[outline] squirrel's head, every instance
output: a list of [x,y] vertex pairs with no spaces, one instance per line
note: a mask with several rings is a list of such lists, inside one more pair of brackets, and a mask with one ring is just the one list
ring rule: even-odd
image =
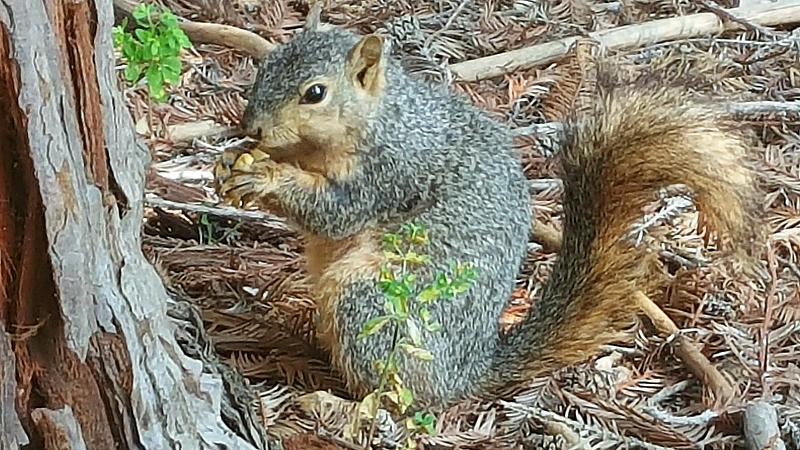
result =
[[323,149],[353,147],[364,128],[381,96],[385,83],[387,56],[383,38],[373,34],[363,36],[329,25],[319,23],[319,8],[314,8],[302,32],[267,55],[260,67],[240,124],[245,131],[259,140],[261,148],[275,157]]

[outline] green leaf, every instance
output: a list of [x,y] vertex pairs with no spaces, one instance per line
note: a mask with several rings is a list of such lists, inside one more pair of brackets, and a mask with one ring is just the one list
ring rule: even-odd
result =
[[147,17],[151,10],[148,4],[140,3],[134,9],[132,13],[133,17],[138,20],[142,20]]
[[419,265],[424,264],[428,262],[431,256],[427,255],[417,254],[416,252],[410,251],[404,256],[406,261],[412,264]]
[[426,230],[425,224],[416,224],[412,222],[407,222],[401,226],[401,229],[406,236],[412,241],[415,239]]
[[422,346],[422,336],[421,331],[414,320],[408,320],[407,323],[408,331],[408,335],[413,345],[418,346]]
[[141,70],[138,64],[129,63],[126,67],[123,73],[125,80],[129,82],[134,83],[140,79],[141,74]]
[[407,297],[395,296],[390,296],[389,301],[391,302],[393,310],[399,318],[404,319],[408,317],[407,301]]
[[426,361],[431,361],[435,358],[430,351],[408,344],[402,344],[401,347],[405,352],[414,357],[421,360]]
[[149,45],[141,45],[138,54],[138,59],[144,62],[150,63],[151,66],[155,66],[154,61],[153,62],[155,56],[152,52],[152,47]]
[[393,262],[398,262],[403,260],[403,257],[399,254],[392,251],[384,251],[384,256],[388,261]]
[[380,270],[379,280],[384,281],[391,281],[395,279],[394,271],[388,266],[382,266]]
[[170,58],[178,56],[179,52],[176,40],[169,36],[167,36],[161,40],[161,54],[165,57],[170,57]]
[[138,29],[134,30],[134,35],[138,38],[141,43],[145,44],[149,43],[152,39],[152,33],[151,31],[144,28],[136,28]]
[[429,285],[422,290],[417,297],[423,303],[429,303],[435,300],[439,297],[439,290],[433,285]]
[[400,398],[404,405],[409,406],[413,403],[414,399],[413,392],[409,389],[405,388],[401,388],[400,391]]
[[425,323],[424,326],[427,331],[432,332],[437,332],[441,327],[441,325],[437,322],[433,322],[435,323]]
[[126,38],[123,43],[122,48],[122,53],[125,58],[131,63],[138,63],[139,59],[135,56],[137,56],[138,47],[136,43],[130,36],[126,35]]
[[366,322],[358,336],[358,339],[373,335],[384,326],[392,319],[392,316],[386,315],[377,317],[371,319]]
[[181,68],[181,63],[180,59],[173,57],[169,58],[162,59],[163,66],[163,70],[164,78],[171,84],[177,84],[179,80]]
[[405,283],[397,281],[392,281],[387,283],[387,288],[385,292],[391,299],[401,299],[405,300],[409,297],[411,293],[408,285]]
[[178,22],[176,17],[171,11],[165,11],[161,13],[159,20],[165,26],[169,28],[178,26]]
[[436,421],[435,417],[431,413],[427,413],[423,415],[421,412],[416,412],[412,417],[408,418],[406,424],[408,429],[422,431],[430,435],[435,435],[435,428],[434,426]]
[[418,313],[420,317],[424,324],[429,322],[431,317],[430,312],[426,307],[421,307]]
[[154,88],[161,88],[163,84],[163,76],[161,72],[159,67],[155,65],[150,65],[145,76],[148,84],[151,88],[151,90]]
[[167,101],[167,96],[166,92],[163,87],[163,85],[159,85],[154,90],[153,86],[150,86],[150,90],[151,96],[156,102],[161,103]]
[[386,233],[382,238],[382,242],[391,246],[399,245],[399,236],[396,234]]
[[158,55],[162,52],[160,50],[161,48],[161,42],[155,39],[150,43],[150,50],[153,55]]
[[435,281],[435,286],[440,289],[447,287],[450,283],[449,279],[445,274],[441,272],[437,274]]
[[182,46],[180,47],[189,48],[193,45],[192,44],[190,40],[182,30],[178,29],[177,33],[179,37],[178,43]]
[[[122,25],[120,26],[114,26],[112,29],[113,44],[115,48],[121,48],[122,44],[125,40],[126,34]],[[124,25],[124,23],[126,18],[122,21]]]
[[167,97],[163,84],[163,77],[158,66],[151,65],[148,70],[145,76],[150,90],[151,97],[158,102],[166,101]]

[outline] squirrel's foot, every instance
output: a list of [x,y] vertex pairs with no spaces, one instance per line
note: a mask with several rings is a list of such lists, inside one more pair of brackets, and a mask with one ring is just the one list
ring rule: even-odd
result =
[[281,176],[282,169],[284,165],[271,160],[267,154],[257,149],[246,152],[234,150],[225,150],[214,167],[215,187],[222,200],[234,206],[240,207],[273,193],[278,186]]
[[310,417],[323,417],[332,413],[338,416],[345,414],[351,414],[358,404],[357,402],[341,398],[325,391],[317,391],[299,396],[296,400],[296,404],[301,411]]

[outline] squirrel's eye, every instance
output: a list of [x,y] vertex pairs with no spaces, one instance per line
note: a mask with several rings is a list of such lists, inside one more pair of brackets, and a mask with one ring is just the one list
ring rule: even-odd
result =
[[324,85],[320,84],[314,84],[308,88],[300,100],[300,103],[311,104],[315,103],[319,103],[325,97],[326,89]]

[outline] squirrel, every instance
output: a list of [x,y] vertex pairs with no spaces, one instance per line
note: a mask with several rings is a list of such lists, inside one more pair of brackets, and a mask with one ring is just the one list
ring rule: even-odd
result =
[[506,333],[500,333],[499,319],[509,300],[530,239],[532,203],[527,182],[508,127],[446,85],[429,83],[407,72],[379,34],[361,35],[321,21],[315,6],[301,31],[267,55],[259,67],[240,125],[259,142],[255,151],[226,150],[215,165],[215,185],[221,198],[234,206],[253,205],[287,218],[304,238],[308,269],[319,314],[318,335],[351,394],[361,399],[380,384],[372,362],[389,354],[393,335],[389,326],[367,339],[356,339],[366,321],[384,314],[385,297],[375,280],[386,259],[380,240],[409,220],[427,225],[429,262],[416,273],[420,285],[448,267],[450,261],[471,263],[479,272],[467,292],[432,304],[429,312],[442,326],[436,333],[424,333],[424,347],[434,355],[430,362],[397,352],[399,374],[419,407],[445,407],[472,395],[488,394],[556,367],[580,362],[599,352],[602,345],[624,339],[636,316],[635,291],[651,295],[660,286],[653,265],[658,258],[622,239],[659,188],[681,183],[693,188],[696,206],[712,229],[746,253],[757,240],[758,200],[754,173],[745,165],[746,139],[718,109],[691,100],[685,90],[640,80],[630,86],[598,74],[598,99],[589,111],[567,121],[561,153],[564,186],[563,243],[552,273],[525,319]]

